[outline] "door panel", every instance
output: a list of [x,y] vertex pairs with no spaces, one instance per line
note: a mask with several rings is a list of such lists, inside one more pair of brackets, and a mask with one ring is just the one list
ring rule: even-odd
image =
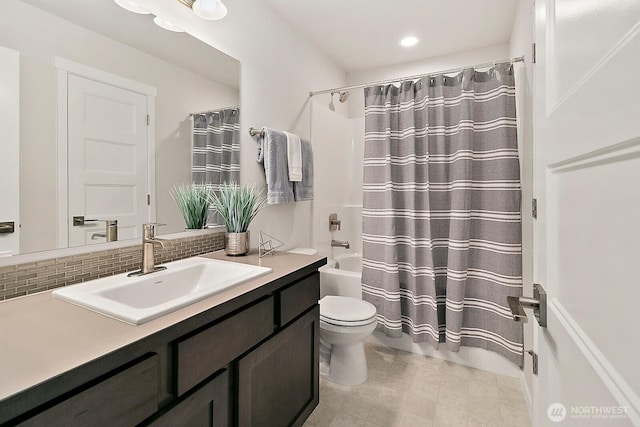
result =
[[19,253],[19,159],[19,121],[20,99],[19,85],[20,61],[19,52],[0,46],[0,118],[0,147],[1,151],[0,160],[0,193],[2,197],[2,203],[0,203],[0,222],[14,222],[14,233],[0,233],[0,257],[13,255]]
[[[566,96],[588,74],[590,70],[598,65],[613,46],[617,43],[634,27],[640,15],[640,2],[633,0],[551,0],[549,12],[549,34],[553,41],[549,46],[549,65],[554,76],[554,82],[548,89],[555,87],[557,90],[555,98],[556,102]],[[598,29],[590,32],[585,28]]]
[[[550,404],[559,403],[565,406],[565,425],[623,425],[640,424],[640,374],[635,361],[640,342],[634,327],[634,301],[640,298],[638,253],[640,205],[640,92],[634,71],[640,63],[640,2],[627,0],[600,1],[536,0],[536,45],[538,49],[538,62],[535,67],[535,192],[539,202],[539,217],[535,226],[535,279],[547,288],[550,303],[547,329],[536,328],[537,349],[540,355],[540,372],[535,391],[535,425],[555,425],[547,413]],[[598,418],[587,407],[601,408],[608,412]],[[628,407],[626,415],[614,414],[620,406]]]
[[104,232],[104,222],[90,223],[83,226],[73,226],[72,217],[82,215],[87,219],[118,220],[118,240],[140,237],[140,224],[149,221],[149,209],[147,205],[148,183],[147,138],[147,105],[146,96],[76,76],[70,75],[68,81],[68,110],[69,204],[69,247],[104,242],[105,238],[97,238],[93,234]]

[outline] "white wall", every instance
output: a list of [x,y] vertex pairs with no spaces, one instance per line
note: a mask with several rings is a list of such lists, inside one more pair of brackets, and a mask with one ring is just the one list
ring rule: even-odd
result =
[[[510,42],[510,53],[512,57],[524,55],[525,59],[524,65],[515,66],[518,125],[518,134],[521,165],[522,199],[522,242],[524,295],[533,295],[532,285],[533,281],[533,220],[531,212],[533,193],[533,69],[531,54],[531,45],[533,41],[534,21],[534,0],[520,0],[518,6]],[[531,408],[531,397],[533,389],[533,376],[530,356],[525,353],[525,364],[522,372],[525,380],[525,394]],[[525,349],[533,348],[533,333],[534,321],[524,324],[524,337]]]
[[[206,21],[195,17],[190,10],[174,0],[138,0],[139,4],[157,15],[167,17],[193,35],[237,59],[241,62],[241,182],[248,184],[257,183],[264,187],[264,171],[255,161],[257,144],[248,134],[248,128],[267,126],[299,133],[303,138],[310,138],[309,91],[346,84],[346,75],[328,56],[292,27],[287,21],[265,2],[261,0],[232,0],[225,2],[229,11],[228,16],[219,21]],[[252,246],[257,246],[258,231],[262,230],[285,242],[285,248],[296,246],[309,246],[311,242],[311,218],[312,202],[296,203],[270,206],[257,217],[252,226]],[[321,183],[316,180],[316,192]]]
[[189,112],[238,104],[238,91],[131,48],[21,2],[9,1],[0,3],[0,45],[21,51],[20,195],[21,227],[21,253],[52,249],[56,247],[56,88],[54,57],[58,56],[146,84],[157,88],[156,111],[156,184],[158,221],[169,224],[165,232],[176,232],[184,229],[182,218],[169,194],[171,185],[190,182],[191,138]]

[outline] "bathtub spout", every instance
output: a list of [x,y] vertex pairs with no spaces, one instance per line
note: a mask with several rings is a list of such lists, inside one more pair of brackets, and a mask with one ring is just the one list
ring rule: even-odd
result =
[[341,247],[347,249],[351,248],[350,247],[350,245],[348,241],[344,241],[332,240],[331,243],[331,247]]

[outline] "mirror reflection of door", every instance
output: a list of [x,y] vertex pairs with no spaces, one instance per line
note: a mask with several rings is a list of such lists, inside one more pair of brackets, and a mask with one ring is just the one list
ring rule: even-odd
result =
[[[148,127],[147,96],[138,93],[70,74],[67,81],[68,123],[68,193],[69,247],[106,242],[104,220],[118,220],[118,240],[131,239],[140,236],[141,223],[150,222],[148,156]],[[84,216],[86,220],[101,220],[74,226],[73,216]]]
[[0,120],[0,192],[2,203],[0,203],[0,257],[13,255],[19,253],[19,128],[19,52],[0,46],[0,116],[3,120]]

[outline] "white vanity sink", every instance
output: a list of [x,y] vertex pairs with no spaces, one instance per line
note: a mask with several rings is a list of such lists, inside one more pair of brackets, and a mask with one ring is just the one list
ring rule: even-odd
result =
[[131,324],[138,325],[146,322],[208,297],[251,279],[270,273],[270,268],[243,264],[200,257],[194,257],[187,259],[165,264],[166,270],[135,277],[127,277],[126,273],[61,288],[54,291],[52,296]]

